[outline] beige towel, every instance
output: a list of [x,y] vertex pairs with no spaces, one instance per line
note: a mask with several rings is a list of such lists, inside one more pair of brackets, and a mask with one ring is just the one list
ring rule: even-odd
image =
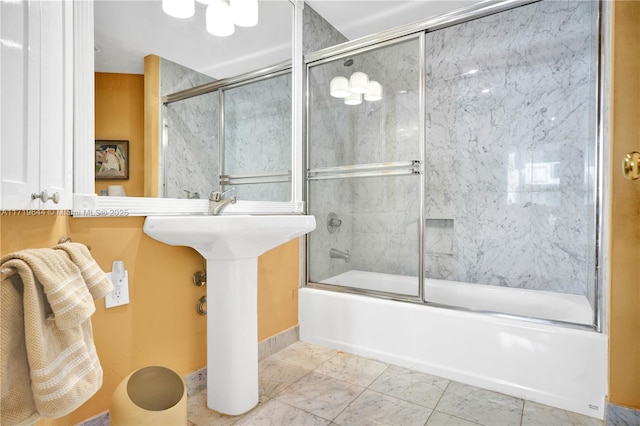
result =
[[[102,385],[102,372],[93,341],[91,323],[89,317],[95,309],[92,299],[77,268],[63,251],[50,249],[23,250],[0,259],[1,266],[17,268],[18,274],[0,285],[1,315],[1,360],[2,384],[0,424],[5,425],[32,423],[41,416],[55,418],[67,415],[88,400]],[[79,282],[84,285],[84,296],[80,288]],[[50,293],[55,301],[49,302]],[[79,322],[74,326],[69,325],[74,322]]]
[[88,319],[95,311],[95,306],[91,295],[85,283],[77,266],[69,260],[65,252],[57,250],[42,248],[44,249],[27,249],[4,256],[0,261],[4,264],[12,259],[20,259],[28,265],[46,294],[46,300],[50,306],[52,312],[47,313],[55,322],[58,329],[66,329],[76,327]]
[[103,298],[113,290],[113,286],[111,282],[92,257],[87,247],[79,243],[67,242],[54,246],[54,249],[62,250],[66,252],[73,263],[79,268],[83,278],[94,300]]

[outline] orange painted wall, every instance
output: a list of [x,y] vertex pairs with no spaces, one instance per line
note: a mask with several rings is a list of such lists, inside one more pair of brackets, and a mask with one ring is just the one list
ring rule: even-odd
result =
[[623,156],[630,151],[640,151],[640,1],[614,1],[614,7],[613,45],[612,118],[611,116],[612,142],[611,158],[613,165],[611,172],[612,203],[611,208],[611,268],[609,346],[610,353],[609,366],[609,401],[615,404],[640,409],[640,188],[640,180],[632,181],[623,179],[620,166]]
[[[1,237],[1,255],[26,248],[49,247],[55,244],[62,235],[91,246],[91,253],[103,270],[110,271],[112,260],[123,260],[129,275],[131,304],[106,310],[102,299],[96,302],[96,312],[92,318],[95,345],[104,371],[104,385],[97,394],[75,412],[61,419],[39,421],[41,425],[59,425],[74,424],[107,410],[111,394],[120,381],[135,369],[149,365],[164,365],[183,375],[206,366],[206,317],[196,314],[196,302],[207,292],[205,288],[193,286],[191,279],[194,273],[202,268],[200,256],[190,248],[169,246],[147,237],[142,231],[144,217],[117,218],[71,218],[57,215],[32,217],[21,215],[0,217]],[[297,324],[298,247],[298,241],[294,240],[259,257],[258,311],[260,341]]]
[[95,139],[114,140],[129,140],[129,162],[130,174],[128,180],[96,180],[96,194],[110,185],[123,185],[128,196],[144,196],[144,190],[144,85],[144,76],[133,74],[95,73]]
[[155,241],[142,233],[143,217],[123,218],[76,219],[61,216],[43,217],[14,216],[2,218],[2,254],[33,247],[50,247],[63,235],[91,246],[91,253],[103,270],[110,271],[112,260],[123,260],[129,273],[131,304],[106,310],[102,299],[96,302],[96,312],[92,318],[95,345],[104,371],[104,384],[100,391],[83,406],[67,417],[43,424],[73,424],[95,415],[107,409],[112,392],[120,381],[133,370],[146,365],[160,364],[172,368],[183,375],[206,365],[206,318],[196,314],[195,302],[206,291],[191,284],[191,275],[200,268],[200,258],[192,249],[171,247]]
[[[73,218],[53,212],[40,216],[28,216],[23,212],[15,216],[0,216],[0,256],[26,248],[51,247],[64,235],[90,246],[92,255],[104,271],[110,271],[113,260],[123,260],[129,275],[131,304],[106,310],[102,299],[96,303],[96,312],[92,317],[95,343],[104,373],[103,388],[84,405],[66,417],[54,420],[42,419],[38,425],[64,425],[75,424],[107,410],[111,395],[120,381],[135,369],[152,364],[165,365],[184,375],[206,366],[206,318],[197,314],[196,305],[199,298],[206,293],[206,289],[192,285],[192,275],[202,267],[200,254],[189,248],[169,246],[147,237],[142,231],[144,217],[113,218]],[[140,132],[143,120],[142,105],[143,83],[141,76],[126,76],[114,74],[96,74],[96,138],[128,139],[133,149],[131,156],[131,180],[121,182],[129,195],[141,195],[144,187],[142,178],[143,136]],[[294,240],[261,256],[258,262],[258,301],[259,341],[297,325],[298,241]],[[110,184],[115,181],[97,181],[97,185]]]

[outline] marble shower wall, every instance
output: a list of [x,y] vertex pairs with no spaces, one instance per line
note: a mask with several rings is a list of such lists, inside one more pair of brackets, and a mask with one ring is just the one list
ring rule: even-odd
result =
[[[545,1],[426,34],[425,276],[433,278],[587,295],[593,303],[595,92],[597,40],[595,2]],[[373,162],[419,159],[418,132],[418,44],[405,43],[355,56],[351,68],[365,71],[385,86],[385,100],[350,108],[328,95],[330,78],[346,71],[342,59],[310,68],[309,169]],[[309,208],[319,224],[310,239],[310,276],[316,282],[351,268],[416,276],[418,272],[418,239],[419,179],[411,177],[393,178],[360,178],[310,182]],[[328,212],[335,212],[344,221],[338,232],[329,234],[324,225]],[[328,257],[330,247],[351,251],[351,263]]]
[[348,41],[349,40],[320,15],[311,7],[305,3],[303,11],[303,55]]
[[[210,192],[218,188],[218,93],[214,92],[170,104],[163,108],[164,130],[166,132],[165,145],[162,156],[162,175],[160,181],[164,183],[164,196],[171,198],[186,198],[187,192],[198,193],[201,198],[207,198]],[[162,58],[160,64],[160,86],[161,96],[204,84],[215,79]]]
[[[291,170],[292,124],[292,95],[291,72],[283,75],[225,90],[224,133],[224,175],[258,174],[278,172],[286,172]],[[236,185],[236,193],[239,199],[259,201],[291,201],[291,182],[280,183]]]
[[593,168],[595,155],[594,120],[595,105],[596,47],[594,35],[597,2],[568,1],[545,1],[427,34],[426,47],[427,80],[426,91],[426,219],[449,219],[450,228],[446,233],[452,252],[433,253],[426,249],[425,272],[426,277],[583,295],[589,294],[587,283],[592,283],[593,270],[588,267],[593,256]]

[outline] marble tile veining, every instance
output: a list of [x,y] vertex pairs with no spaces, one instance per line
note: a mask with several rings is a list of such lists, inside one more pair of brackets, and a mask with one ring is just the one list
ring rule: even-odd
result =
[[275,399],[316,415],[325,419],[333,419],[343,411],[356,397],[362,393],[364,389],[340,380],[320,374],[312,372],[301,379],[280,393],[275,396]]
[[271,357],[266,359],[259,364],[259,389],[260,393],[269,396],[273,396],[281,392],[287,387],[312,371],[293,364],[278,360]]
[[312,370],[325,362],[337,353],[335,350],[309,344],[304,342],[299,341],[273,355],[272,358],[278,360],[286,360],[288,363]]
[[[595,126],[589,113],[595,104],[593,80],[595,53],[592,41],[596,16],[593,2],[554,1],[537,3],[427,34],[426,47],[427,78],[426,83],[427,148],[426,179],[427,211],[445,208],[430,203],[434,190],[449,193],[448,205],[469,204],[468,213],[454,219],[459,227],[453,247],[468,246],[476,255],[434,261],[427,259],[427,275],[431,278],[449,279],[582,295],[586,295],[591,281],[584,273],[588,266],[590,227],[580,225],[589,221],[594,205],[566,195],[585,193],[590,188],[589,159],[594,156],[595,144],[589,129]],[[541,209],[540,200],[562,200],[562,206],[547,205]]]
[[443,413],[436,411],[434,411],[425,426],[476,426],[479,424],[459,418]]
[[378,424],[383,425],[414,426],[423,426],[431,413],[430,409],[399,399],[370,390],[366,390],[345,409],[334,421],[335,424],[349,426],[366,426]]
[[460,383],[454,382],[449,385],[437,406],[437,410],[466,420],[482,424],[498,424],[504,426],[512,425],[517,426],[521,424],[523,405],[523,400],[495,392]]
[[442,396],[446,388],[449,384],[449,380],[397,366],[390,366],[378,379],[369,386],[370,389],[430,408],[434,408]]
[[565,411],[533,402],[525,401],[522,422],[522,426],[544,426],[552,424],[584,426],[597,426],[603,423],[599,420],[582,415]]
[[640,410],[628,408],[611,404],[608,406],[606,414],[606,424],[612,426],[633,426],[640,425]]
[[371,384],[388,366],[384,363],[356,356],[344,352],[340,352],[318,367],[315,371],[322,374],[345,381],[358,386],[365,387]]
[[270,399],[258,410],[254,410],[233,424],[238,425],[256,426],[260,425],[269,426],[293,425],[308,426],[325,426],[331,423],[327,420],[302,410],[286,404],[274,399]]

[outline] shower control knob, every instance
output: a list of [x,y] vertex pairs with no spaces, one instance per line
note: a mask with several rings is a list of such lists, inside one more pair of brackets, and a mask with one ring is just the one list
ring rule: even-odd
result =
[[337,214],[332,212],[328,214],[327,221],[327,228],[330,233],[335,233],[338,229],[342,224],[342,220],[338,218]]

